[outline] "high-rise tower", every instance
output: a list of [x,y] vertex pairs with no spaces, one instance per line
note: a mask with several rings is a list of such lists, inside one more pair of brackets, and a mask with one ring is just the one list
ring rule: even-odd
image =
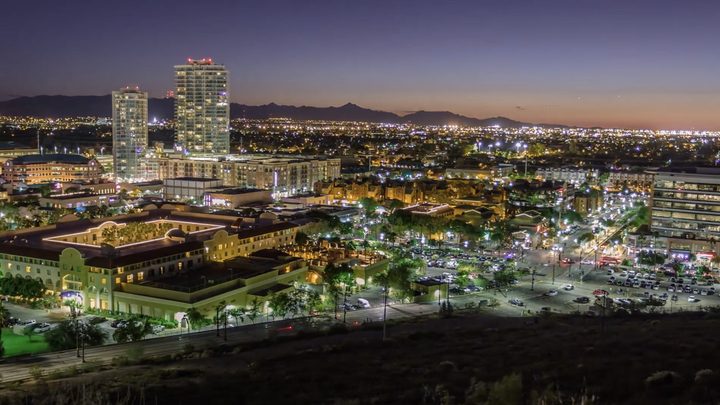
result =
[[112,107],[113,157],[113,167],[116,181],[135,181],[143,179],[143,157],[146,151],[148,143],[148,94],[136,88],[127,87],[119,91],[112,91]]
[[228,87],[227,83],[228,73],[224,66],[213,63],[212,59],[206,59],[196,60],[188,59],[187,64],[175,66],[175,79],[176,85],[175,98],[175,113],[177,141],[184,153],[192,155],[213,154],[229,154],[229,114]]

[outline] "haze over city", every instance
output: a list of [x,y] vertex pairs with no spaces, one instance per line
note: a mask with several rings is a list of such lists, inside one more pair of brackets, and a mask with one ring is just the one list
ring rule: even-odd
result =
[[269,103],[323,106],[355,103],[365,107],[402,113],[419,110],[447,110],[474,117],[506,116],[520,121],[588,126],[670,129],[720,129],[720,77],[717,73],[720,55],[713,51],[720,33],[720,5],[706,1],[563,1],[374,1],[352,2],[322,1],[216,1],[211,3],[184,1],[134,1],[106,4],[101,10],[91,1],[55,2],[12,2],[4,5],[1,50],[7,61],[0,70],[0,100],[41,94],[100,95],[129,84],[138,84],[156,98],[173,88],[172,65],[191,58],[212,57],[230,70],[230,100],[251,105]]

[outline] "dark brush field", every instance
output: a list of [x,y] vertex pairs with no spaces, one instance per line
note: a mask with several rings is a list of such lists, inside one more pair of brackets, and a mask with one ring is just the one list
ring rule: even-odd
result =
[[[36,382],[3,387],[0,403],[25,404],[89,403],[148,404],[548,404],[707,404],[720,401],[720,365],[718,361],[720,314],[704,313],[606,318],[604,329],[599,318],[565,317],[509,319],[474,313],[461,313],[450,319],[420,319],[391,325],[389,341],[382,342],[380,329],[282,339],[253,346],[224,347],[161,359],[138,358],[137,363],[96,370],[87,374],[45,376]],[[118,363],[126,364],[134,361],[120,359]]]

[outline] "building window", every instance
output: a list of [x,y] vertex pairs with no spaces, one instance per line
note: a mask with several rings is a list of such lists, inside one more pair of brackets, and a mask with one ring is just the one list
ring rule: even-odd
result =
[[107,284],[107,280],[105,278],[101,278],[101,284],[105,285]]
[[120,284],[121,283],[121,279],[120,277],[116,277],[115,282],[116,284]]
[[144,278],[144,272],[140,272],[136,275],[138,276],[137,279],[138,281],[142,281]]
[[133,274],[128,274],[127,277],[127,282],[129,283],[133,283],[134,278]]
[[25,271],[26,273],[30,273],[31,271],[31,266],[25,266]]

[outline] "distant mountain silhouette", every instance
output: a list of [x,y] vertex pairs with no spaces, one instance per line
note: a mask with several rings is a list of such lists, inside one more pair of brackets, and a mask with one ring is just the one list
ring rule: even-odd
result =
[[[534,124],[517,121],[504,117],[497,117],[482,119],[468,117],[445,111],[419,111],[402,116],[389,112],[367,109],[351,103],[336,107],[290,106],[272,103],[258,106],[231,103],[230,108],[231,118],[261,119],[276,118],[285,118],[300,120],[353,121],[384,123],[409,123],[420,125],[496,126],[508,128],[515,128],[525,126],[534,126]],[[0,102],[0,115],[30,116],[56,118],[87,116],[111,117],[111,96],[64,96],[60,95],[44,96],[22,97]],[[150,119],[172,119],[174,114],[174,100],[163,98],[149,98],[148,114]],[[565,127],[564,125],[546,124],[537,124],[543,127]]]

